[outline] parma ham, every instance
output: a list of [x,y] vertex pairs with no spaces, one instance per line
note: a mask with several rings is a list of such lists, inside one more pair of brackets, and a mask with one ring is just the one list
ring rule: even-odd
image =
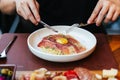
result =
[[79,53],[86,50],[86,48],[82,45],[81,44],[81,43],[69,35],[57,34],[53,34],[55,35],[50,35],[43,38],[42,41],[41,40],[38,44],[38,47],[42,49],[44,51],[52,54],[61,55],[66,55]]

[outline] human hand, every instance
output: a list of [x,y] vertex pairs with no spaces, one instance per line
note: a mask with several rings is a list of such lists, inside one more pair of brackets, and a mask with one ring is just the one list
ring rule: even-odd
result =
[[30,20],[33,24],[37,25],[40,20],[39,9],[39,3],[35,0],[15,0],[16,4],[16,9],[17,13],[21,16],[26,20]]
[[0,0],[0,12],[4,13],[5,14],[10,15],[14,13],[15,11],[15,4],[14,0]]
[[103,19],[105,23],[106,23],[110,21],[115,21],[118,17],[120,14],[120,0],[99,0],[97,4],[90,17],[91,18],[89,18],[87,23],[89,24],[94,23],[96,23],[97,27],[98,26],[102,23]]

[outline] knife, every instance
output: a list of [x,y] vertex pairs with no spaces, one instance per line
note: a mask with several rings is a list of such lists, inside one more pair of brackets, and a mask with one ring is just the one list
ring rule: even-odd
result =
[[0,56],[0,58],[6,58],[7,57],[7,53],[10,48],[15,40],[16,40],[17,36],[14,36],[13,38],[4,49],[1,53]]

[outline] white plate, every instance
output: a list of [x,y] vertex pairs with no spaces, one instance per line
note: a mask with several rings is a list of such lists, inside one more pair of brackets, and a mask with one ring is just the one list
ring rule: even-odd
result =
[[[38,43],[43,39],[43,37],[53,34],[58,34],[46,28],[44,28],[37,30],[29,35],[28,40],[27,38],[27,43],[29,48],[32,53],[38,57],[49,61],[58,62],[69,62],[83,59],[84,58],[91,54],[95,49],[97,41],[96,42],[96,38],[93,34],[86,30],[80,28],[74,27],[68,34],[70,35],[77,40],[84,46],[86,47],[86,50],[80,53],[71,55],[56,55],[42,52],[40,49],[40,48],[37,47]],[[51,26],[60,32],[61,33],[65,34],[65,31],[69,28],[71,27],[69,26]]]

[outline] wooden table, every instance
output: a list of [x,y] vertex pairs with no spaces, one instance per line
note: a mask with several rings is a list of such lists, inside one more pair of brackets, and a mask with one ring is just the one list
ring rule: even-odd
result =
[[[18,34],[20,36],[17,38],[17,41],[15,42],[14,46],[11,48],[11,50],[9,51],[11,54],[8,54],[10,57],[8,57],[7,61],[4,61],[8,63],[15,63],[15,64],[18,64],[18,63],[16,63],[18,61],[19,62],[20,62],[19,65],[25,65],[26,63],[24,61],[27,61],[28,64],[31,64],[32,62],[34,64],[40,61],[40,60],[39,58],[36,58],[36,56],[34,56],[32,54],[29,54],[30,52],[29,50],[25,50],[26,48],[28,46],[26,45],[26,38],[27,38],[28,34],[25,35],[25,34]],[[119,53],[120,53],[120,45],[119,44],[120,44],[120,35],[108,35],[107,38],[109,41],[110,42],[110,45],[114,55],[115,56],[116,60],[119,64],[120,65],[120,58],[119,57],[120,57],[120,54]],[[106,35],[105,36],[101,34],[95,36],[98,38],[98,41],[100,44],[98,44],[99,46],[98,46],[96,51],[98,51],[99,48],[101,49],[101,48],[104,49],[105,48],[105,51],[107,49],[108,46],[107,47],[105,47],[106,46],[106,44],[108,45],[108,43],[106,43],[106,39],[105,38],[106,38]],[[19,59],[17,61],[15,61],[11,59],[16,59],[16,57],[12,58],[13,56],[17,56],[18,57],[16,54],[16,52],[13,49],[16,49],[18,51],[24,50],[24,53],[27,53],[25,55],[27,55],[28,56],[28,54],[29,54],[29,57],[25,58],[25,56],[23,56],[21,54],[23,54],[23,53],[20,53],[20,57],[23,57],[25,60],[22,62]],[[9,42],[7,41],[8,39],[11,38],[12,35],[14,35],[14,34],[6,34],[6,36],[4,35],[5,36],[4,39],[3,38],[1,39],[2,40],[2,43],[1,44],[4,44],[2,45],[1,48],[2,49],[3,45],[5,45],[6,44],[6,42]],[[83,66],[86,66],[86,63],[84,62],[91,60],[93,61],[93,58],[92,57],[93,57],[93,55],[96,55],[96,54],[91,55],[90,57],[83,60],[83,63],[79,63],[82,64]],[[108,61],[106,62],[106,64],[108,64],[109,63],[109,67],[111,65],[112,62],[109,61],[112,60],[113,57],[108,59]],[[32,58],[32,61],[30,63],[29,61],[28,58]],[[43,63],[41,63],[42,65],[47,66],[45,65],[46,61],[44,61]],[[105,55],[102,58],[106,60],[106,57],[105,56],[107,56]],[[50,66],[52,66],[55,65],[56,67],[57,65],[54,64],[50,64]],[[18,48],[20,46],[20,47],[24,47],[25,49]],[[23,44],[20,44],[20,42],[22,40]],[[99,52],[100,54],[103,53],[103,52]],[[100,59],[97,56],[98,60]],[[86,60],[86,59],[89,59],[89,60]],[[29,67],[26,65],[26,67]],[[25,44],[24,46],[22,45]],[[100,49],[99,51],[101,51]],[[106,54],[106,52],[104,52]],[[12,55],[13,53],[14,55]],[[38,61],[36,62],[36,60]],[[89,64],[91,64],[90,62]],[[97,65],[99,67],[99,65]],[[31,67],[30,69],[32,69]],[[6,37],[7,37],[7,40]],[[37,66],[34,66],[37,67]],[[94,67],[94,66],[91,66]],[[98,36],[100,36],[98,37]],[[100,38],[100,37],[102,37]],[[103,38],[103,37],[105,37]],[[16,44],[16,43],[18,43]],[[103,46],[101,47],[101,46]],[[12,55],[12,57],[11,56]],[[100,62],[98,61],[98,62]],[[101,64],[99,63],[99,64]],[[103,66],[104,67],[104,65]],[[105,41],[104,40],[105,40]],[[5,44],[4,43],[5,43]],[[101,46],[100,45],[101,45]],[[100,47],[99,46],[100,46]],[[110,48],[109,48],[110,49]],[[15,53],[15,54],[14,53]],[[111,53],[112,54],[112,53]],[[97,54],[98,55],[98,54]],[[105,57],[105,58],[104,57]],[[107,57],[108,58],[108,57]],[[31,59],[30,60],[31,60]],[[11,61],[12,60],[12,61]],[[50,62],[49,62],[50,63]],[[104,63],[105,64],[105,63]],[[78,64],[77,64],[78,65]],[[105,65],[106,66],[106,65]],[[108,65],[107,65],[108,66]],[[117,65],[118,66],[118,65]],[[101,66],[100,66],[101,67]],[[28,68],[27,69],[28,69]],[[51,69],[51,68],[50,69]]]
[[119,65],[119,70],[120,68],[120,35],[108,35],[108,38],[111,49],[112,50],[116,60],[117,61]]

